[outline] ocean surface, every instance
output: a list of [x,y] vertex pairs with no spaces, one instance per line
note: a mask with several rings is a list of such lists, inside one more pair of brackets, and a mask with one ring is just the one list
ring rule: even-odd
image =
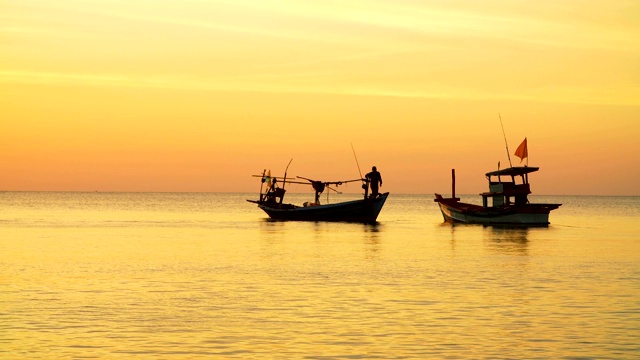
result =
[[[558,202],[564,204],[550,215],[551,226],[544,228],[507,228],[444,224],[432,195],[391,195],[375,224],[270,221],[260,209],[244,200],[257,197],[253,194],[184,193],[90,193],[0,192],[0,359],[378,359],[640,359],[640,197],[531,196],[532,202]],[[287,195],[295,203],[311,200],[309,195]],[[357,197],[357,195],[331,195],[331,202]],[[462,198],[479,204],[479,195]]]

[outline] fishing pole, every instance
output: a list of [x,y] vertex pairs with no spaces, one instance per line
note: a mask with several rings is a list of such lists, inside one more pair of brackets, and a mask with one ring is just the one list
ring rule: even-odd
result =
[[508,157],[508,162],[509,160],[510,167],[512,167],[511,159],[510,158],[510,154],[509,152],[507,140],[503,125],[501,118],[501,116],[499,112],[499,117],[502,130],[504,139],[505,141],[506,149]]
[[285,185],[286,184],[287,174],[288,169],[293,159],[294,158],[291,158],[285,170],[283,184],[283,190]]
[[282,204],[283,199],[284,195],[284,191],[287,181],[287,172],[290,165],[293,159],[294,158],[291,158],[285,170],[283,183],[282,184],[282,195],[280,198],[280,199],[279,203]]
[[352,142],[351,145],[354,156],[358,169],[361,181],[362,181],[362,188],[364,191],[364,195],[365,199],[366,199],[368,195],[369,183],[369,179],[367,178],[368,179],[363,178],[360,168],[358,160]]
[[361,180],[363,178],[362,175],[359,164],[352,142],[351,145],[353,153],[357,166]]

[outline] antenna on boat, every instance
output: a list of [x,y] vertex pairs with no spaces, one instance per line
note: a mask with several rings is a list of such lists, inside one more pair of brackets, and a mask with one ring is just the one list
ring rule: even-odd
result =
[[502,130],[504,139],[505,141],[506,149],[508,157],[508,162],[509,160],[510,167],[512,167],[512,165],[509,152],[507,140],[506,135],[504,129],[503,123],[502,122],[500,113],[499,112],[499,117]]

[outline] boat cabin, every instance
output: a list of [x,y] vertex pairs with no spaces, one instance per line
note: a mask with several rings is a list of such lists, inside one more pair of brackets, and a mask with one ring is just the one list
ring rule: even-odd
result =
[[483,200],[483,207],[489,207],[487,199],[492,198],[492,207],[514,206],[524,205],[528,203],[528,196],[531,192],[527,174],[540,170],[538,167],[531,167],[525,166],[523,167],[512,167],[487,173],[486,176],[489,182],[489,192],[481,193]]

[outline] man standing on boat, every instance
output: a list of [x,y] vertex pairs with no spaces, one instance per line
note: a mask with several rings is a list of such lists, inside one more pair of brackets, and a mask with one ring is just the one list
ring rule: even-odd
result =
[[375,198],[379,195],[378,190],[379,186],[382,186],[382,178],[380,172],[378,172],[376,166],[372,166],[372,171],[366,174],[365,178],[369,181],[371,190],[371,198]]

